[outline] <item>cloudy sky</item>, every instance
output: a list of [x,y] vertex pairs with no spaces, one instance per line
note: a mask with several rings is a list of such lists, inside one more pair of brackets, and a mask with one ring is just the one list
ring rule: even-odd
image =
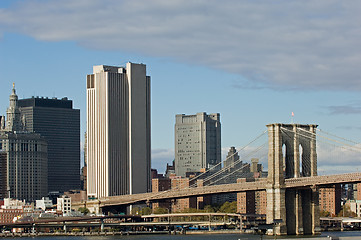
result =
[[[162,170],[167,162],[171,162],[174,157],[174,115],[178,113],[193,114],[197,112],[220,112],[222,125],[222,147],[225,153],[230,146],[242,147],[265,130],[265,125],[274,122],[287,123],[291,121],[291,112],[295,113],[294,121],[300,123],[316,123],[321,129],[361,143],[361,40],[361,1],[316,0],[312,1],[251,1],[227,0],[223,1],[203,0],[192,1],[178,0],[126,0],[118,1],[96,0],[14,0],[1,0],[0,5],[0,114],[4,115],[8,104],[8,98],[14,81],[20,98],[33,96],[56,97],[68,97],[73,100],[75,107],[81,109],[82,131],[85,132],[85,76],[92,72],[92,66],[101,64],[121,66],[128,62],[145,63],[152,80],[152,166]],[[352,157],[333,160],[349,170],[356,165],[361,167],[361,159],[352,155]],[[320,159],[319,164],[324,171],[335,171],[335,164],[330,165],[326,160]]]

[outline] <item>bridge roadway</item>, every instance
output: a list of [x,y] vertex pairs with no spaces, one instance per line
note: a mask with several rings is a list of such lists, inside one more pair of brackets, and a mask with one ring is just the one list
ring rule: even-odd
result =
[[[249,191],[260,190],[265,190],[267,186],[267,178],[252,182],[248,182],[227,184],[207,186],[201,187],[187,188],[154,193],[146,193],[129,195],[113,196],[97,200],[87,201],[86,206],[94,205],[98,205],[99,207],[103,207],[121,205],[126,205],[140,203],[164,200],[169,199],[185,198],[186,197],[199,196],[224,193],[229,193]],[[336,184],[340,184],[361,182],[361,173],[347,173],[349,174],[328,175],[322,176],[306,177],[294,178],[285,180],[285,188],[300,188],[312,186],[318,186]],[[84,206],[84,203],[74,203],[73,205]]]

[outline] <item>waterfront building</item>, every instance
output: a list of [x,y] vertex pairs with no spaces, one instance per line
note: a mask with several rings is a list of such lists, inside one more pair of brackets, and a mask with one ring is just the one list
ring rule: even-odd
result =
[[[155,193],[170,190],[171,188],[171,179],[166,177],[164,178],[153,178],[152,181],[152,192]],[[171,204],[171,200],[162,200],[164,201],[155,202],[151,205],[153,209],[162,208],[170,209]]]
[[42,197],[42,199],[38,200],[36,200],[36,208],[38,209],[42,209],[44,211],[47,209],[54,207],[53,206],[52,200],[48,197]]
[[21,113],[18,106],[18,96],[16,95],[15,86],[13,86],[12,93],[10,96],[10,104],[7,110],[7,117],[6,121],[2,121],[0,132],[0,151],[6,154],[6,167],[6,180],[7,188],[10,193],[10,197],[17,199],[24,199],[27,201],[33,201],[47,195],[48,189],[48,185],[47,178],[48,174],[47,155],[47,141],[38,133],[28,131],[25,118]]
[[13,220],[17,218],[21,218],[24,214],[24,212],[28,212],[29,206],[31,209],[31,205],[26,205],[26,202],[15,199],[8,198],[4,198],[4,202],[0,209],[0,224],[14,223],[13,222]]
[[186,177],[188,172],[195,173],[200,172],[204,169],[209,169],[214,167],[214,171],[220,169],[221,157],[221,131],[220,114],[216,113],[207,115],[204,111],[203,113],[198,113],[194,115],[190,115],[180,114],[176,115],[175,132],[175,171],[177,176]]
[[[158,202],[154,202],[152,205],[153,209],[160,208],[165,208],[172,212],[180,212],[186,209],[192,208],[203,209],[205,205],[211,205],[211,196],[200,196],[198,197],[192,197],[182,198],[170,200],[163,200]],[[196,187],[203,187],[204,182],[203,179],[198,179],[195,181],[191,179],[195,177],[190,175],[190,178],[182,178],[178,176],[173,176],[169,178],[168,177],[156,178],[152,179],[152,192],[157,193],[155,192],[160,192],[170,190],[170,189],[175,190],[186,188],[196,183]]]
[[63,216],[69,216],[71,212],[71,198],[65,195],[62,196],[58,198],[57,199],[57,211],[63,213]]
[[26,99],[22,99],[18,101],[19,109],[26,125],[26,130],[30,132],[34,132],[38,133],[47,140],[48,146],[48,191],[58,191],[63,192],[72,189],[80,189],[80,109],[73,109],[73,102],[65,97],[61,99],[53,98],[33,97]]
[[[197,197],[188,197],[186,198],[178,198],[173,200],[175,201],[172,201],[171,208],[171,212],[181,212],[186,209],[192,208],[196,208],[197,206]],[[189,178],[182,178],[176,177],[178,178],[172,178],[171,181],[171,189],[174,190],[179,190],[181,189],[190,187],[191,183]]]
[[319,188],[319,205],[320,211],[327,213],[332,217],[334,217],[340,212],[341,208],[341,186],[340,184],[336,184],[329,187],[323,187]]
[[263,191],[255,191],[255,214],[260,214],[264,215],[266,214],[267,206],[267,193],[264,189]]
[[88,198],[97,198],[116,195],[140,193],[150,191],[150,103],[150,77],[146,75],[146,66],[143,64],[136,64],[128,62],[125,67],[118,67],[101,65],[93,67],[93,74],[87,75],[87,190]]

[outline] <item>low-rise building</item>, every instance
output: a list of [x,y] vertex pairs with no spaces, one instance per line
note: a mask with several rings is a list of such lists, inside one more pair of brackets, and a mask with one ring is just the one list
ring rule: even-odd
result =
[[53,204],[49,197],[44,197],[40,200],[36,200],[36,208],[44,210],[44,211],[49,208],[52,208]]
[[61,211],[63,214],[63,216],[69,216],[71,212],[71,198],[66,196],[66,195],[61,196],[63,197],[57,198],[57,211]]

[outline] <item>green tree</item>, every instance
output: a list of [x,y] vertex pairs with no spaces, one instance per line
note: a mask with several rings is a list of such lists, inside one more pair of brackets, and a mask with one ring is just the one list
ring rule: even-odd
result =
[[[217,207],[215,206],[210,205],[206,205],[204,208],[204,212],[208,213],[212,213],[217,212]],[[219,210],[219,207],[218,208]]]
[[90,212],[88,208],[84,207],[81,207],[77,210],[80,212],[85,215],[86,215]]
[[329,217],[330,215],[330,213],[328,211],[322,210],[320,212],[320,217]]
[[146,208],[142,208],[141,212],[143,216],[144,215],[150,215],[152,213],[152,209],[148,207],[144,207]]
[[164,208],[155,208],[153,212],[155,214],[164,214],[168,213],[168,209]]
[[227,213],[236,213],[237,211],[237,202],[235,201],[233,202],[226,202],[219,208],[218,212]]

